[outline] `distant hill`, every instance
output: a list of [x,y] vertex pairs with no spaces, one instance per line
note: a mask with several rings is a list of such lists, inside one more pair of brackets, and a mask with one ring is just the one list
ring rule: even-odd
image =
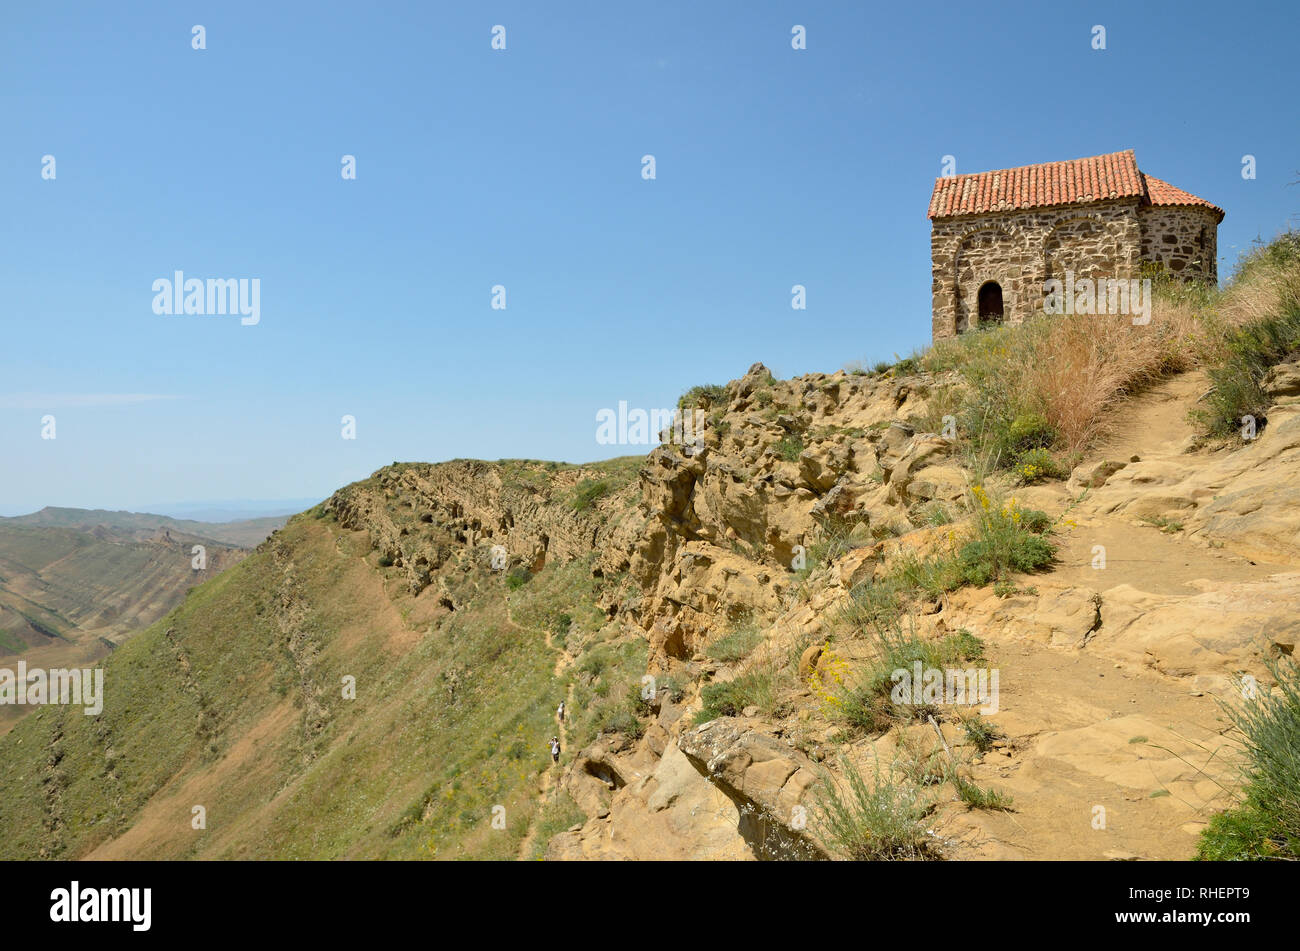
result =
[[39,511],[28,515],[0,519],[0,525],[92,529],[98,526],[135,532],[151,533],[162,530],[202,537],[236,547],[253,548],[288,521],[288,515],[264,517],[221,522],[207,522],[188,519],[179,519],[157,514],[47,506]]
[[[145,628],[181,603],[190,589],[242,560],[248,552],[287,520],[277,517],[213,524],[139,513],[48,507],[30,515],[0,519],[0,664],[11,666],[20,658],[33,667],[85,666],[97,661],[133,632]],[[0,733],[11,726],[29,707],[4,705],[0,710]],[[204,568],[194,568],[195,546],[204,547]]]

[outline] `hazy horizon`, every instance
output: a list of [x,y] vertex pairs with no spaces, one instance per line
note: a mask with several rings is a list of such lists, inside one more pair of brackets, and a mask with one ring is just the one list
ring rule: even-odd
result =
[[31,509],[0,503],[0,517],[9,518],[35,514],[47,508],[118,512],[164,516],[175,519],[211,522],[234,521],[296,514],[318,504],[324,498],[303,498],[278,500],[232,500],[182,501],[167,503],[150,503],[112,507],[104,506],[69,505],[53,502]]

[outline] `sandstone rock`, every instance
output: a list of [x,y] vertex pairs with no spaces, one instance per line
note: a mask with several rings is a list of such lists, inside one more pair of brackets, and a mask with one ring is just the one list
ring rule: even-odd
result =
[[770,735],[751,728],[752,721],[736,721],[731,718],[719,718],[683,734],[678,740],[678,746],[696,769],[735,802],[748,824],[741,828],[753,845],[770,857],[812,858],[821,855],[820,849],[803,829],[790,828],[794,806],[799,805],[815,779],[815,769],[806,756],[781,743]]
[[[1116,460],[1106,460],[1098,462],[1087,463],[1076,467],[1072,472],[1069,480],[1070,484],[1092,488],[1100,488],[1116,472],[1125,467],[1130,463]],[[1133,462],[1139,461],[1134,457]]]
[[905,491],[905,498],[911,502],[938,501],[957,502],[964,498],[967,490],[968,479],[966,471],[956,466],[927,466],[912,474]]
[[1260,384],[1261,388],[1273,404],[1296,402],[1300,397],[1300,362],[1293,361],[1276,365],[1267,371]]
[[799,661],[798,674],[801,681],[807,681],[816,669],[824,649],[824,644],[814,644],[805,649],[802,653]]

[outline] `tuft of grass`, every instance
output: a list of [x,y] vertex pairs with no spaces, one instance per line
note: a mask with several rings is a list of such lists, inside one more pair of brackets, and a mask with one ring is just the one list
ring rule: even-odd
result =
[[1300,859],[1300,664],[1286,654],[1264,662],[1278,686],[1266,692],[1260,687],[1256,696],[1235,706],[1224,705],[1226,714],[1243,739],[1245,759],[1241,802],[1234,808],[1213,817],[1201,837],[1196,858],[1204,860]]
[[690,388],[678,399],[678,410],[699,408],[708,409],[716,405],[724,405],[727,400],[727,394],[725,386],[713,384],[705,384]]
[[727,682],[706,684],[701,690],[702,708],[694,718],[695,725],[702,724],[723,716],[738,716],[747,706],[754,705],[765,711],[773,709],[775,699],[775,690],[771,672],[759,670],[747,673]]
[[1032,485],[1051,479],[1060,479],[1066,477],[1068,473],[1051,452],[1044,448],[1034,448],[1018,454],[1011,468],[1013,477],[1021,485]]
[[1191,416],[1206,435],[1227,437],[1239,432],[1243,416],[1252,416],[1263,423],[1269,402],[1260,385],[1268,369],[1300,350],[1300,231],[1287,231],[1265,245],[1261,242],[1238,261],[1229,288],[1201,305],[1203,329],[1196,340],[1197,356],[1214,386]]
[[1205,400],[1207,408],[1193,416],[1207,435],[1230,436],[1238,431],[1244,417],[1251,416],[1259,420],[1265,419],[1269,401],[1260,384],[1268,369],[1300,349],[1300,297],[1293,297],[1283,303],[1279,313],[1231,330],[1225,334],[1217,360],[1206,371],[1214,387]]
[[1143,516],[1141,520],[1158,528],[1164,533],[1169,534],[1173,534],[1182,531],[1184,527],[1183,523],[1163,516]]
[[1008,581],[1011,574],[1037,571],[1051,563],[1057,546],[1047,537],[1053,526],[1051,519],[1041,511],[1021,508],[1014,498],[1005,504],[996,503],[981,485],[971,488],[969,507],[974,521],[962,537],[952,534],[952,551],[925,559],[902,557],[893,571],[894,601],[902,600],[901,595],[924,595],[933,598],[966,585],[981,586]]
[[846,664],[829,657],[823,673],[820,667],[810,682],[811,689],[826,705],[831,716],[854,728],[870,733],[880,732],[901,721],[909,721],[933,712],[928,708],[894,703],[891,694],[894,684],[893,673],[898,670],[911,670],[918,661],[924,669],[945,669],[956,664],[979,662],[984,656],[984,643],[965,629],[936,641],[928,641],[895,629],[881,628],[874,635],[875,658],[859,672],[850,672]]
[[1000,729],[976,713],[961,720],[961,724],[966,738],[980,753],[988,753],[992,748],[993,742],[1004,735]]
[[801,437],[792,435],[784,438],[777,443],[775,448],[780,458],[788,462],[796,462],[806,446]]
[[953,515],[942,501],[934,501],[925,505],[920,513],[921,521],[925,524],[932,526],[938,526],[953,523]]
[[841,768],[847,788],[843,790],[824,772],[815,794],[817,802],[810,825],[814,835],[830,856],[851,861],[908,860],[938,858],[937,850],[923,822],[933,806],[916,785],[901,775],[894,765],[882,770],[877,759],[871,783],[848,760],[841,760]]
[[537,818],[536,830],[530,857],[534,860],[542,860],[545,856],[550,841],[557,835],[578,824],[586,821],[587,815],[564,790],[557,790],[556,795],[544,804]]
[[732,627],[728,632],[713,640],[705,648],[705,654],[715,660],[725,663],[731,663],[741,660],[750,654],[762,639],[757,625],[752,618],[747,618]]
[[960,800],[968,804],[973,808],[996,811],[1011,811],[1013,807],[1013,798],[1002,791],[991,788],[983,788],[958,774],[954,774],[952,780]]
[[805,579],[821,566],[833,563],[835,560],[855,547],[850,535],[857,522],[840,519],[828,518],[821,523],[821,534],[818,540],[805,547],[803,567],[796,570],[795,575],[801,581]]

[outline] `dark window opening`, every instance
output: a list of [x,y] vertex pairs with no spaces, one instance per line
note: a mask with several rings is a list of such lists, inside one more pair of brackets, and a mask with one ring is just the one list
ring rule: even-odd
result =
[[1004,316],[1002,290],[998,283],[990,281],[980,287],[978,293],[978,310],[979,324],[1001,322]]

